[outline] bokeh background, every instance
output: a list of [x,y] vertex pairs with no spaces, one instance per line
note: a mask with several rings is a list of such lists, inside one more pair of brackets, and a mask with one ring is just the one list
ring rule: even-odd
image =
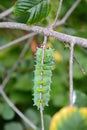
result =
[[[40,127],[40,116],[39,112],[35,106],[33,106],[33,86],[34,72],[35,58],[34,58],[36,47],[41,45],[42,41],[43,41],[43,37],[38,35],[38,36],[33,37],[33,38],[30,45],[28,50],[24,57],[22,59],[15,72],[13,72],[10,79],[5,88],[5,92],[12,102],[35,124],[39,127]],[[49,105],[48,107],[45,107],[44,114],[45,122],[45,126],[46,130],[50,129],[49,128],[49,125],[51,118],[54,114],[55,113],[63,107],[69,105],[69,48],[66,48],[63,43],[53,38],[49,38],[47,44],[47,46],[54,48],[54,53],[55,63],[53,67],[53,72],[51,90],[51,95]],[[74,74],[74,105],[78,106],[79,107],[86,107],[87,105],[87,49],[83,48],[79,46],[75,46],[75,50],[74,53],[78,60],[80,65],[84,68],[85,74],[82,73],[79,66],[78,65],[74,59],[74,62],[73,68]],[[82,0],[78,6],[69,18],[65,24],[56,28],[57,31],[67,34],[71,35],[76,36],[87,38],[87,0]],[[31,128],[27,125],[24,122],[8,105],[0,95],[0,130],[31,130]],[[0,52],[0,84],[1,84],[5,77],[6,77],[17,60],[24,46],[28,41],[26,39],[25,41],[1,51]],[[29,32],[17,30],[4,29],[0,29],[0,46],[2,46],[22,36],[27,34]],[[53,22],[54,19],[56,14],[58,3],[59,2],[55,0],[55,2],[51,0],[51,10],[49,15],[46,20],[45,20],[37,24],[44,27]],[[63,3],[61,14],[59,20],[63,17],[75,1],[76,0],[64,0]],[[0,0],[0,12],[2,12],[7,9],[11,7],[15,2],[17,0]],[[7,17],[3,18],[5,19],[0,20],[0,22],[7,21],[12,21],[25,22],[25,19],[23,19],[15,18],[14,14],[13,13]]]

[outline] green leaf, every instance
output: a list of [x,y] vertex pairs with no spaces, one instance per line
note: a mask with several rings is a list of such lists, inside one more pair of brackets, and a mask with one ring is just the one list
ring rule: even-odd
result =
[[57,130],[87,130],[87,126],[86,122],[78,112],[74,112],[73,114],[68,116],[67,119],[63,119],[60,126],[57,127]]
[[4,73],[5,69],[2,63],[0,63],[0,75],[2,75]]
[[87,107],[87,95],[82,92],[78,91],[75,91],[74,94],[75,98],[74,105],[78,107]]
[[2,114],[4,106],[1,102],[0,105],[0,116]]
[[3,111],[2,110],[2,115],[3,119],[8,120],[10,120],[14,118],[15,112],[6,104],[4,104]]
[[26,15],[27,20],[27,24],[34,24],[46,18],[48,15],[50,7],[49,4],[50,6],[49,2],[50,4],[50,0],[18,0],[15,5],[14,8],[14,13],[16,16],[23,17]]
[[31,77],[27,74],[23,75],[21,75],[18,79],[16,83],[14,85],[14,90],[19,90],[24,92],[25,91],[26,92],[31,90],[31,87],[33,83]]
[[12,123],[8,123],[4,126],[4,130],[23,130],[23,128],[21,124],[17,122],[10,122]]
[[[66,93],[67,94],[62,93],[58,93],[58,96],[57,94],[55,95],[54,95],[53,99],[53,103],[55,106],[59,106],[63,107],[63,106],[68,104],[68,99],[69,101],[68,96],[70,96]],[[57,99],[58,99],[58,100],[57,101]]]
[[11,93],[10,98],[14,104],[26,104],[32,101],[32,98],[30,93],[29,92],[25,93],[27,92],[14,91],[15,92]]
[[[27,109],[24,114],[25,114],[25,115],[29,120],[30,118],[32,122],[36,125],[40,122],[39,121],[37,117],[38,117],[38,114],[32,109]],[[28,126],[23,120],[24,125],[25,123],[26,128],[29,128],[29,124]]]

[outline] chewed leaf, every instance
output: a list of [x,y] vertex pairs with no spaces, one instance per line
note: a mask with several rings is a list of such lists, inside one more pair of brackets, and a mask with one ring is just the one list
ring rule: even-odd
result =
[[50,7],[50,0],[17,0],[17,1],[14,7],[14,13],[16,16],[23,17],[26,15],[27,15],[27,24],[34,24],[44,19],[48,16]]

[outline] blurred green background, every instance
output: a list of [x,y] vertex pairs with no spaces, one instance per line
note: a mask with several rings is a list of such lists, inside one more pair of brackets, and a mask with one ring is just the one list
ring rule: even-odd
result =
[[[12,73],[11,78],[6,86],[5,91],[8,96],[13,103],[35,124],[40,128],[40,116],[39,112],[35,106],[33,106],[33,99],[32,101],[33,95],[33,86],[34,72],[33,74],[34,68],[35,60],[32,54],[33,48],[32,50],[33,44],[31,48],[29,45],[29,49],[21,61],[21,62],[18,66],[15,72]],[[69,49],[64,47],[64,44],[63,44],[59,41],[53,38],[49,38],[48,41],[47,45],[52,47],[54,50],[55,63],[53,71],[51,90],[51,98],[49,104],[49,106],[45,108],[44,112],[45,124],[45,129],[48,130],[50,120],[52,115],[64,106],[69,105]],[[87,49],[77,46],[75,46],[75,51],[74,53],[78,60],[80,64],[81,64],[85,71],[85,75],[82,73],[80,69],[75,60],[74,61],[73,69],[74,73],[74,93],[75,99],[74,104],[79,107],[83,107],[87,106]],[[87,38],[87,0],[82,0],[81,2],[69,18],[65,24],[56,28],[56,30],[63,33],[81,37]],[[31,130],[28,125],[27,126],[21,118],[8,106],[2,97],[1,95],[0,98],[0,130]],[[0,51],[0,84],[1,84],[3,80],[7,75],[14,64],[17,60],[27,40],[25,41],[17,44],[7,49]],[[2,46],[17,38],[26,34],[28,33],[24,31],[14,30],[4,29],[0,29],[0,46]],[[55,17],[57,9],[58,3],[59,2],[55,0],[55,2],[51,0],[51,10],[49,15],[47,19],[40,23],[38,24],[41,26],[46,26],[49,24],[48,22],[52,23]],[[0,12],[2,12],[10,7],[14,4],[16,0],[1,0],[0,3]],[[60,20],[75,1],[76,0],[64,0],[60,17]],[[0,20],[0,22],[7,21],[13,21],[24,22],[24,19],[19,19],[17,18],[12,14],[10,15],[4,19]],[[36,42],[41,43],[43,39],[42,36],[37,36],[34,38]]]

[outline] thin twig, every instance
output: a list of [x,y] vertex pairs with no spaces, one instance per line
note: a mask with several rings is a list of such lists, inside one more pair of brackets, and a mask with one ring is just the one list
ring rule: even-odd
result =
[[13,71],[15,71],[22,58],[23,58],[25,54],[28,49],[29,45],[29,43],[30,39],[23,49],[16,63],[15,63],[10,71],[11,71],[10,74],[8,74],[6,78],[5,78],[3,82],[0,86],[0,92],[3,97],[8,104],[20,117],[30,126],[34,129],[36,129],[36,126],[22,114],[14,105],[9,99],[6,95],[3,90],[5,87],[10,78]]
[[[79,62],[75,54],[74,53],[73,57],[77,64],[80,69],[80,71],[83,73],[81,74],[86,74],[86,72],[82,66]],[[68,47],[70,50],[70,44],[68,43],[64,43],[66,47]]]
[[80,47],[80,48],[87,56],[87,49]]
[[4,6],[0,4],[0,8],[3,12],[5,9],[5,7]]
[[2,19],[7,16],[13,12],[13,7],[12,7],[7,10],[1,13],[0,14],[0,19]]
[[28,26],[25,24],[13,22],[0,22],[0,28],[6,28],[15,29],[19,29],[23,30],[36,32],[36,33],[45,35],[46,36],[51,36],[63,42],[70,43],[74,41],[74,43],[80,46],[82,46],[86,48],[87,48],[87,39],[78,37],[72,36],[65,34],[54,31],[53,30],[49,28],[45,28],[38,26]]
[[3,89],[4,89],[9,80],[11,76],[12,72],[14,72],[21,61],[21,60],[24,56],[27,51],[29,46],[29,42],[28,42],[23,49],[18,59],[14,65],[13,66],[11,70],[10,69],[10,74],[6,75],[8,76],[3,80],[2,86],[1,84],[2,88]]
[[62,5],[63,0],[60,0],[59,5],[58,3],[58,8],[55,19],[52,25],[52,27],[55,27],[57,21],[59,17],[61,11]]
[[69,70],[70,84],[70,106],[73,106],[73,63],[74,49],[74,43],[71,43],[70,46],[70,59],[69,63],[70,61],[69,66]]
[[12,41],[5,45],[0,47],[0,50],[2,50],[10,47],[14,45],[27,39],[31,37],[32,37],[38,33],[31,33],[29,34],[28,34],[17,39],[13,41]]
[[10,78],[13,71],[15,71],[18,65],[25,54],[28,49],[30,40],[28,42],[23,49],[16,63],[15,63],[10,71],[10,75],[9,73],[6,78],[5,78],[3,82],[0,86],[0,92],[3,97],[8,104],[20,117],[30,126],[34,129],[36,129],[36,126],[28,119],[19,111],[9,99],[6,95],[3,90],[5,87]]
[[82,66],[79,62],[75,54],[74,57],[74,58],[76,62],[79,67],[79,68],[83,75],[84,74],[85,76],[86,72]]
[[0,89],[0,93],[9,106],[23,119],[23,121],[25,121],[32,129],[36,129],[36,126],[27,118],[26,118],[22,112],[19,112],[21,111],[17,108],[16,107],[10,100],[7,96],[4,91]]
[[[42,68],[40,69],[43,69],[44,59],[44,53],[46,48],[47,36],[44,36],[43,46],[42,51],[42,57],[41,66]],[[43,104],[40,104],[40,110],[41,120],[42,130],[44,130],[44,121],[43,112],[44,108],[43,110]],[[43,73],[41,71],[41,77],[40,77],[42,81],[43,79]],[[42,96],[43,96],[41,92],[40,94],[40,100],[42,100]],[[40,85],[40,88],[43,88],[43,85]]]
[[43,111],[43,107],[41,103],[40,105],[40,110],[41,122],[41,126],[42,130],[44,130],[44,122]]
[[56,23],[55,27],[58,26],[63,25],[72,13],[76,8],[81,1],[82,0],[76,0],[75,2],[65,15],[62,19],[61,21],[60,19],[60,21]]

